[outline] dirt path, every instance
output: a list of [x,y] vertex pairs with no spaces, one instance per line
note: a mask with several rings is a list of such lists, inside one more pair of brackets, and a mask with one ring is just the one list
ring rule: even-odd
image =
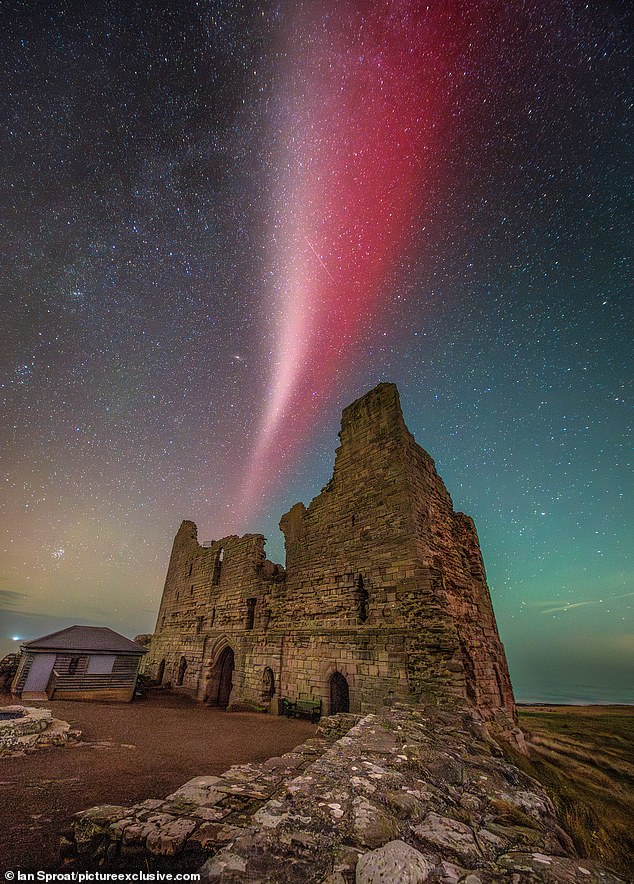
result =
[[[57,852],[60,834],[67,828],[75,812],[99,804],[131,804],[149,797],[162,798],[194,776],[219,774],[235,763],[261,760],[287,751],[314,734],[314,724],[265,714],[231,713],[193,703],[187,698],[157,692],[132,704],[109,704],[68,702],[32,703],[52,710],[54,715],[82,731],[84,742],[45,750],[22,757],[0,759],[0,880],[5,870],[52,871],[59,867]],[[0,696],[0,705],[12,703],[11,698]]]

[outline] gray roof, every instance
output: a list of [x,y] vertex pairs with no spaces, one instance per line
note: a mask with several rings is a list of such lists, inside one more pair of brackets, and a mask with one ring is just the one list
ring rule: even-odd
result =
[[130,653],[142,654],[146,653],[146,649],[116,632],[106,627],[80,626],[76,625],[24,643],[25,649],[29,649],[107,652]]

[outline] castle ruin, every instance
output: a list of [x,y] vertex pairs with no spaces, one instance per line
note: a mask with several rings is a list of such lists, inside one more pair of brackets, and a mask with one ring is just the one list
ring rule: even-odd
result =
[[230,709],[276,710],[280,698],[320,700],[324,714],[373,711],[389,701],[436,701],[457,697],[478,708],[485,718],[508,722],[516,713],[504,650],[497,629],[475,526],[469,517],[456,511],[431,457],[417,444],[405,425],[396,386],[383,382],[344,410],[332,479],[308,507],[298,502],[279,522],[286,541],[286,569],[265,559],[263,535],[232,536],[200,545],[195,523],[184,520],[175,538],[156,626],[145,666],[146,673],[207,703]]

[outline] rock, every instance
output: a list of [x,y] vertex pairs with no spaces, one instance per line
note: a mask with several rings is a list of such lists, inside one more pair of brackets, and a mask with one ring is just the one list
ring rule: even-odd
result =
[[101,844],[109,841],[109,828],[119,820],[126,818],[128,810],[120,806],[108,805],[101,805],[84,812],[74,826],[74,837],[77,853],[81,856],[93,856]]
[[442,884],[456,884],[464,878],[467,873],[465,869],[457,865],[446,860],[443,860],[435,867],[434,872]]
[[[10,719],[0,719],[0,755],[12,755],[25,752],[29,753],[48,746],[61,746],[66,744],[71,733],[70,725],[66,722],[52,718],[51,710],[43,708],[14,705],[1,708],[3,712],[19,713],[19,717]],[[78,732],[74,732],[71,737],[76,740]]]
[[521,881],[528,880],[536,880],[550,884],[577,884],[584,881],[590,884],[601,882],[605,884],[624,884],[623,880],[602,869],[598,869],[593,862],[583,859],[550,856],[539,852],[528,852],[512,851],[499,858],[497,863],[502,871],[519,873]]
[[477,841],[482,851],[488,858],[492,859],[508,850],[511,845],[507,840],[485,829],[480,829],[477,834]]
[[353,803],[354,808],[353,822],[354,840],[362,846],[371,847],[378,847],[395,838],[399,833],[399,827],[397,821],[390,815],[377,806],[362,798],[356,798]]
[[332,870],[333,874],[339,873],[343,876],[346,882],[352,881],[355,875],[355,872],[359,858],[362,855],[363,851],[356,848],[352,848],[348,844],[337,848],[334,853],[334,858]]
[[181,849],[188,837],[196,827],[196,822],[185,818],[173,818],[168,822],[164,822],[147,836],[146,846],[149,852],[155,854],[167,856],[171,856],[175,854]]
[[394,840],[377,849],[362,855],[358,861],[356,871],[356,884],[388,884],[388,882],[398,882],[398,884],[419,884],[428,880],[429,876],[433,869],[433,865],[424,855],[414,848],[400,840]]
[[201,880],[205,882],[238,882],[246,880],[244,876],[246,871],[247,863],[243,857],[229,851],[222,851],[207,861],[199,870],[201,876]]
[[236,839],[244,830],[240,827],[215,823],[204,823],[195,830],[188,839],[188,847],[201,850],[210,853]]
[[272,799],[263,807],[256,812],[253,817],[253,822],[265,829],[274,829],[278,827],[282,821],[288,817],[288,813],[284,813],[284,806],[282,802]]
[[481,807],[482,802],[475,796],[468,793],[464,793],[461,797],[459,802],[460,806],[466,810],[473,812],[478,811]]
[[440,852],[458,856],[463,861],[469,864],[482,858],[472,831],[467,825],[451,818],[430,812],[422,823],[412,829],[417,838]]
[[406,819],[414,819],[422,816],[426,806],[414,795],[405,791],[388,790],[381,795],[386,804],[399,818]]

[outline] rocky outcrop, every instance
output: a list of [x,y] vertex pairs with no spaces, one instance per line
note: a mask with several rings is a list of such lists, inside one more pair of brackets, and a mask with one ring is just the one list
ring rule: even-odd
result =
[[616,882],[620,880],[591,861],[578,859],[570,839],[560,826],[553,805],[538,783],[504,760],[483,719],[472,709],[427,709],[399,704],[382,712],[360,716],[335,716],[325,720],[314,738],[281,757],[229,769],[222,777],[198,776],[165,799],[151,799],[131,808],[102,806],[81,814],[63,848],[68,862],[110,870],[145,867],[176,871],[201,869],[204,881],[339,884],[384,884],[388,882],[434,882],[474,884],[492,882]]
[[12,705],[0,708],[0,756],[13,755],[21,755],[25,753],[50,746],[62,746],[70,739],[79,739],[80,733],[72,728],[67,722],[53,718],[50,709]]
[[4,656],[0,661],[0,692],[8,694],[11,690],[11,686],[19,665],[19,654],[11,653]]

